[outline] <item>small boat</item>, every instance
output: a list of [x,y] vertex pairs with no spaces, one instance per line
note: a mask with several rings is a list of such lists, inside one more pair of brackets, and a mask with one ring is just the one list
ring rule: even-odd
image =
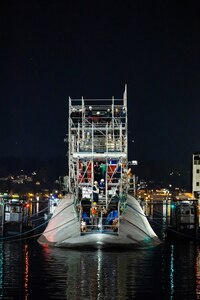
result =
[[198,203],[198,199],[184,199],[182,200],[178,198],[178,199],[175,198],[171,203],[171,209],[169,226],[166,228],[165,233],[165,237],[166,239],[170,239],[193,240],[198,240],[199,238],[199,218]]
[[74,99],[69,98],[68,135],[67,139],[68,143],[68,172],[66,193],[55,209],[51,218],[45,230],[38,240],[39,243],[50,246],[71,248],[84,247],[102,248],[119,247],[150,247],[159,245],[161,241],[151,227],[137,199],[134,196],[133,189],[130,182],[134,182],[130,167],[131,163],[128,159],[128,125],[127,102],[127,88],[125,85],[125,90],[122,99],[107,99],[103,100]]
[[1,199],[0,202],[1,221],[0,232],[1,237],[6,239],[6,237],[10,237],[17,238],[24,237],[28,234],[31,229],[30,220],[30,206],[28,202],[18,197],[16,198],[13,194],[13,198],[11,195],[8,199]]

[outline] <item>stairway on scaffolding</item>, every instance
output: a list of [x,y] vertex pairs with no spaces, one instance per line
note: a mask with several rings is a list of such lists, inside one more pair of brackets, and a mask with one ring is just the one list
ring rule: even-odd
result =
[[100,195],[98,201],[98,205],[101,207],[106,207],[107,205],[106,200],[106,196],[104,195]]

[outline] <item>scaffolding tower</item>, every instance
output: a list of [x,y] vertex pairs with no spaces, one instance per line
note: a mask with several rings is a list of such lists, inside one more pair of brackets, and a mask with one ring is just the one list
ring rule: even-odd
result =
[[116,192],[123,193],[128,191],[128,184],[126,171],[128,166],[127,158],[128,156],[127,134],[128,130],[127,125],[127,88],[125,87],[124,95],[122,99],[94,99],[73,99],[69,98],[68,138],[68,143],[69,191],[74,194],[75,198],[79,201],[85,198],[91,199],[92,195],[92,188],[96,180],[99,184],[102,179],[105,185],[103,191],[98,198],[107,208],[111,198]]

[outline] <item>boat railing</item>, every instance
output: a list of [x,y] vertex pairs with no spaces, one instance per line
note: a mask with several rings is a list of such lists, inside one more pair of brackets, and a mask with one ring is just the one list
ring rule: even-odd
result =
[[117,203],[113,203],[113,210],[109,210],[109,214],[103,205],[98,205],[96,210],[91,214],[91,209],[89,215],[87,213],[88,208],[85,206],[86,207],[81,206],[80,217],[80,232],[90,232],[90,233],[95,231],[104,232],[113,232],[118,233],[119,229],[119,225],[120,207],[121,207],[119,201],[115,202]]
[[[106,232],[113,232],[117,234],[119,229],[119,222],[118,218],[115,218],[111,223],[107,224],[106,223],[106,218],[92,218],[92,217],[87,220],[89,221],[81,221],[80,226],[80,230],[81,234],[87,233]],[[92,222],[96,222],[94,223],[92,225]]]
[[114,136],[110,135],[105,136],[94,133],[95,134],[87,134],[84,136],[80,138],[73,138],[72,141],[72,152],[98,152],[124,152],[126,148],[126,140],[124,136],[122,135],[120,136],[119,134]]
[[125,126],[125,118],[123,117],[108,117],[99,115],[88,118],[87,116],[82,118],[83,117],[71,117],[72,123],[71,129],[75,129],[78,127],[78,123],[81,128],[84,125],[88,127],[93,123],[96,128],[105,129],[105,125],[107,124],[110,128],[114,127],[117,128],[122,124],[124,128]]
[[72,127],[77,127],[78,123],[85,125],[87,122],[91,124],[92,122],[97,124],[102,123],[112,123],[113,125],[121,122],[125,124],[126,122],[127,102],[125,98],[121,99],[114,99],[114,97],[111,99],[73,99],[69,98],[69,115],[72,122]]
[[119,152],[123,152],[125,148],[125,146],[121,147],[120,142],[119,140],[119,143],[111,143],[107,145],[106,145],[99,143],[88,143],[87,141],[80,145],[80,148],[75,151],[76,152],[84,152],[89,153],[87,152],[92,152],[92,144],[93,146],[93,152],[96,153]]

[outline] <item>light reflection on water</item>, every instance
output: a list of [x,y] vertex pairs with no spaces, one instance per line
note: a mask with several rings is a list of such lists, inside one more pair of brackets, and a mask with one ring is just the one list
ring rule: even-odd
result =
[[137,291],[141,290],[143,280],[139,278],[146,276],[146,281],[148,280],[152,285],[150,273],[148,277],[148,265],[152,266],[152,259],[153,251],[145,252],[146,251],[127,252],[117,252],[119,251],[106,252],[101,250],[95,251],[68,251],[59,249],[47,249],[50,251],[45,251],[48,267],[50,262],[49,258],[53,256],[55,260],[54,264],[60,263],[66,275],[65,287],[66,291],[67,299],[129,299],[137,295]]
[[[175,299],[189,300],[200,299],[200,246],[194,242],[177,242],[164,242],[159,247],[143,250],[124,251],[117,249],[111,251],[99,250],[92,251],[86,250],[73,250],[50,248],[39,245],[36,240],[27,240],[27,242],[8,242],[0,243],[0,299],[23,299],[27,300],[52,299],[86,300],[101,299],[109,300],[126,299],[166,299],[177,300]],[[152,212],[152,225],[157,233],[159,230],[161,239],[163,235],[163,227],[161,227],[163,210],[158,207]]]
[[17,242],[4,242],[0,247],[1,255],[0,268],[0,299],[93,299],[148,299],[152,298],[157,299],[200,299],[200,275],[199,266],[200,268],[199,246],[192,242],[186,243],[165,243],[159,247],[146,250],[120,251],[106,251],[100,250],[92,251],[84,250],[80,251],[61,249],[47,248],[40,245],[35,241],[28,241],[27,243]]

